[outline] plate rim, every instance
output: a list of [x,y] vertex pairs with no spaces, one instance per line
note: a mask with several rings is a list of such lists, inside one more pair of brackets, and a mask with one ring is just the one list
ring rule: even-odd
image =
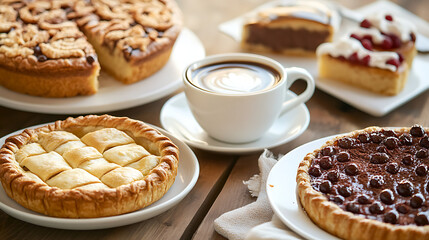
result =
[[[82,106],[79,104],[68,103],[59,105],[53,105],[49,103],[59,98],[56,98],[41,98],[50,102],[46,103],[32,103],[31,98],[40,99],[41,97],[34,96],[18,93],[0,86],[1,90],[9,93],[18,97],[22,95],[29,98],[25,103],[17,100],[6,97],[0,96],[0,106],[2,106],[17,110],[50,114],[82,114],[97,113],[120,110],[130,108],[152,102],[168,95],[180,88],[182,84],[181,75],[177,76],[177,79],[172,81],[167,85],[163,86],[159,89],[143,96],[143,94],[134,98],[119,102],[106,104],[102,103],[102,99],[97,99],[97,102],[89,106]],[[204,46],[198,36],[188,28],[184,27],[178,38],[179,44],[174,45],[172,54],[174,54],[174,47],[180,44],[181,38],[183,36],[190,39],[197,44],[195,54],[196,58],[194,60],[204,57],[206,54]],[[75,96],[78,98],[88,99],[97,95],[91,95],[89,96]],[[162,70],[162,69],[147,78],[149,79]],[[184,41],[183,44],[187,44]],[[67,99],[65,98],[60,98],[61,99]]]
[[[308,109],[304,102],[295,108],[296,109],[300,108],[300,110],[305,111],[303,115],[305,119],[303,126],[300,131],[296,133],[292,136],[281,141],[277,141],[272,144],[267,144],[263,146],[253,147],[240,147],[241,144],[230,144],[238,147],[225,147],[219,146],[201,145],[193,142],[181,136],[175,136],[180,139],[187,144],[192,147],[208,151],[222,153],[240,153],[238,154],[250,153],[262,150],[268,148],[273,148],[292,141],[298,137],[305,132],[309,125],[310,121],[310,114]],[[160,113],[160,120],[161,124],[164,129],[168,130],[168,124],[165,124],[165,116],[166,108],[170,105],[183,99],[182,98],[186,99],[185,93],[182,92],[170,98],[163,106]],[[288,94],[292,96],[296,94],[288,90]]]
[[[167,131],[154,125],[144,122],[146,124],[158,130],[163,134],[168,137],[176,144],[180,147],[179,159],[187,159],[188,163],[194,168],[193,174],[189,182],[185,184],[182,190],[177,194],[171,197],[164,202],[154,207],[150,205],[137,211],[114,216],[94,218],[79,218],[75,219],[46,216],[25,208],[17,203],[12,198],[11,200],[21,208],[24,208],[24,210],[14,208],[0,201],[0,209],[8,215],[12,217],[26,222],[32,224],[51,228],[73,230],[88,230],[103,229],[123,226],[143,221],[163,213],[176,205],[187,196],[194,187],[198,180],[200,171],[198,160],[195,154],[188,145]],[[30,128],[36,128],[53,122],[31,126],[15,131],[0,138],[0,145],[3,145],[3,143],[7,137],[20,133],[25,129]],[[10,198],[6,193],[1,185],[0,194]],[[180,161],[177,177],[178,179],[180,168]],[[174,182],[173,184],[169,191],[174,187]],[[186,157],[182,156],[186,153]],[[161,200],[162,198],[155,203]]]
[[[303,237],[310,239],[321,238],[309,233],[308,228],[317,228],[317,230],[322,231],[331,239],[340,239],[324,230],[318,226],[312,221],[301,207],[301,204],[296,190],[296,176],[299,164],[307,153],[307,151],[299,153],[304,149],[310,148],[314,150],[323,145],[327,141],[337,136],[343,135],[345,134],[337,134],[313,140],[295,148],[279,159],[278,161],[271,170],[267,178],[266,185],[268,200],[274,212],[285,225],[290,228],[296,233]],[[276,172],[287,164],[288,158],[295,154],[303,155],[302,159],[298,158],[294,159],[292,164],[296,164],[296,168],[290,168],[292,173],[291,175],[283,174],[283,180],[289,180],[282,183],[293,185],[293,190],[287,200],[292,201],[289,205],[295,209],[309,221],[310,225],[302,226],[299,222],[293,221],[295,219],[290,219],[287,215],[282,212],[273,195],[277,188],[271,186],[275,186],[273,179],[276,177]],[[296,204],[292,204],[295,200]],[[295,205],[299,207],[295,208]]]

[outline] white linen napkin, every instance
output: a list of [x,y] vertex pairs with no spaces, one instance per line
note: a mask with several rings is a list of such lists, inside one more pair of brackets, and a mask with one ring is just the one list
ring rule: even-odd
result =
[[217,232],[230,240],[252,240],[261,239],[265,240],[274,239],[287,239],[289,240],[302,239],[286,227],[274,213],[270,206],[266,191],[266,180],[271,169],[277,162],[277,160],[269,150],[265,149],[258,161],[260,173],[261,174],[255,175],[248,180],[244,182],[248,187],[250,193],[253,197],[257,197],[256,201],[240,208],[233,210],[222,215],[214,221],[214,227]]

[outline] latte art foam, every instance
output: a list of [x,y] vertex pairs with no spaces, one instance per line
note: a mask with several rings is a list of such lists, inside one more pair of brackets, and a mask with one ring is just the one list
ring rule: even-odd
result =
[[276,85],[280,78],[279,73],[269,67],[255,63],[239,62],[226,62],[205,66],[197,69],[192,73],[191,82],[196,86],[207,91],[219,93],[242,95],[266,90],[271,88]]

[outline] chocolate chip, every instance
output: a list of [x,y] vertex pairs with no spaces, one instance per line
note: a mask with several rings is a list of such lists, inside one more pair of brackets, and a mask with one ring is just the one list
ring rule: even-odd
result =
[[393,192],[389,189],[387,189],[383,190],[380,194],[380,200],[384,203],[389,205],[393,203],[395,199],[394,198]]
[[418,213],[414,219],[414,220],[416,224],[416,225],[421,226],[428,225],[429,223],[429,221],[427,215],[423,213]]
[[421,137],[423,136],[425,132],[423,128],[421,128],[423,127],[419,125],[416,125],[412,126],[410,130],[410,134],[415,137]]
[[367,204],[370,204],[371,202],[371,200],[367,195],[363,194],[365,195],[360,195],[357,199],[360,204],[365,204],[363,205]]
[[429,138],[426,134],[424,137],[420,139],[419,145],[426,148],[429,148]]
[[347,197],[351,196],[352,192],[351,188],[346,186],[341,186],[343,187],[338,188],[338,193],[344,197]]
[[405,204],[401,203],[403,204],[399,204],[396,206],[396,210],[401,213],[405,214],[409,212],[410,208]]
[[338,204],[339,204],[343,203],[345,199],[343,198],[345,197],[337,195],[335,196],[331,196],[330,199],[332,201]]
[[409,165],[408,166],[413,164],[414,160],[414,157],[410,155],[407,155],[403,157],[401,162],[405,165]]
[[343,138],[342,138],[338,140],[338,146],[344,149],[348,149],[353,148],[355,144],[355,140],[351,138],[347,137]]
[[370,162],[374,164],[382,164],[386,163],[389,159],[389,156],[385,153],[375,153],[370,155]]
[[317,177],[321,176],[321,171],[319,167],[317,166],[312,166],[314,167],[310,167],[309,170],[309,174],[315,177]]
[[382,176],[374,176],[374,177],[370,179],[370,186],[374,188],[381,188],[384,184],[384,180]]
[[96,59],[96,57],[92,55],[89,55],[86,57],[86,61],[90,64],[94,63]]
[[386,147],[390,150],[392,150],[398,147],[399,143],[399,140],[395,137],[387,137],[383,142]]
[[33,48],[34,54],[36,56],[42,55],[43,54],[40,47],[38,45]]
[[388,163],[390,164],[386,165],[386,171],[392,174],[396,174],[399,170],[399,165],[396,163]]
[[384,215],[383,220],[383,221],[387,223],[396,224],[396,223],[398,219],[398,214],[399,213],[391,211],[393,212],[389,212]]
[[410,206],[414,208],[420,208],[425,200],[422,194],[416,194],[412,196],[410,200]]
[[347,175],[354,176],[358,174],[359,172],[359,170],[356,164],[352,163],[350,164],[348,164],[345,168],[345,172]]
[[353,213],[359,213],[360,211],[359,206],[357,204],[353,203],[348,203],[346,206],[346,210]]
[[411,196],[414,190],[414,188],[411,182],[407,181],[408,180],[404,180],[400,182],[396,188],[397,192],[402,196],[407,197]]
[[332,163],[331,157],[327,156],[325,156],[320,159],[319,164],[321,168],[326,170],[331,168],[333,166]]
[[387,146],[380,145],[382,146],[378,146],[376,149],[376,151],[382,153],[386,153],[387,155],[388,151],[386,147]]
[[361,134],[359,134],[357,138],[361,143],[368,143],[370,141],[370,137],[369,134],[365,133]]
[[429,181],[426,185],[426,190],[429,194]]
[[332,171],[328,173],[327,176],[328,180],[334,183],[335,181],[336,183],[339,179],[339,173],[336,171]]
[[37,56],[38,63],[39,62],[44,62],[48,60],[47,56],[43,55],[41,55]]
[[395,132],[396,131],[390,130],[382,130],[383,135],[387,137],[394,137],[396,138],[397,136]]
[[399,138],[402,144],[405,145],[411,145],[413,141],[412,142],[412,138],[410,134],[406,133],[405,133],[403,134],[399,137]]
[[380,214],[384,212],[384,208],[382,204],[378,202],[374,202],[369,208],[369,211],[373,214]]
[[335,150],[332,146],[328,146],[324,148],[321,151],[322,155],[325,156],[331,156],[335,154]]
[[427,167],[424,165],[422,164],[418,166],[415,171],[417,172],[415,173],[419,176],[426,176],[427,174]]
[[382,134],[380,133],[372,133],[370,136],[370,137],[372,141],[372,142],[377,143],[378,143],[382,142],[383,138]]
[[425,158],[429,155],[428,154],[426,149],[421,149],[416,152],[416,157],[419,158]]
[[349,161],[350,157],[350,154],[347,152],[340,152],[337,156],[336,160],[337,159],[340,162],[345,162]]
[[331,189],[332,185],[330,181],[325,181],[321,183],[319,187],[320,191],[323,193],[330,193],[331,191]]

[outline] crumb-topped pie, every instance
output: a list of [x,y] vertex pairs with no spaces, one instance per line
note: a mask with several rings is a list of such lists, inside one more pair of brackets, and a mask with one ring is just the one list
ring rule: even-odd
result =
[[418,125],[409,128],[389,129],[373,127],[355,131],[328,141],[320,148],[307,154],[299,166],[297,176],[297,184],[298,194],[302,205],[310,218],[319,226],[329,232],[343,239],[375,239],[406,240],[429,239],[429,175],[428,171],[429,159],[429,130]]
[[117,215],[137,210],[149,205],[158,200],[167,192],[172,185],[177,174],[179,150],[171,140],[155,129],[139,121],[123,117],[89,115],[84,117],[71,118],[34,129],[26,129],[22,133],[8,138],[0,151],[0,177],[3,188],[7,195],[26,208],[49,216],[73,218],[87,218]]
[[5,0],[0,2],[0,85],[15,91],[32,95],[48,97],[69,97],[79,95],[88,95],[96,93],[98,89],[98,76],[101,64],[102,68],[111,74],[118,80],[124,83],[133,83],[151,75],[163,67],[169,58],[173,45],[181,29],[181,14],[174,0],[33,0]]

